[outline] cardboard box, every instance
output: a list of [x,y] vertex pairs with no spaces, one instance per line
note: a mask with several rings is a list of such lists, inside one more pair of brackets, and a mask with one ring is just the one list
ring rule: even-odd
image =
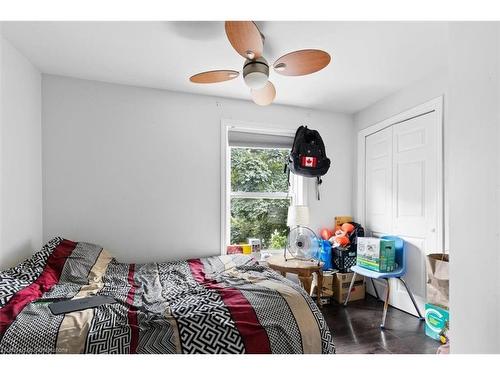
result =
[[449,320],[449,312],[448,310],[433,304],[427,303],[425,306],[425,334],[430,337],[436,340],[440,341],[440,334],[446,325]]
[[328,298],[333,296],[333,290],[324,288],[322,290],[321,297]]
[[[333,272],[327,271],[326,270],[323,274],[323,280],[321,296],[323,298],[329,298],[333,296],[333,282],[334,276]],[[312,293],[316,295],[317,289],[317,278],[315,277],[313,281],[312,289]]]
[[343,224],[347,222],[353,222],[353,220],[352,216],[336,216],[334,219],[334,229],[336,226],[340,226]]
[[323,281],[322,286],[323,284],[323,290],[326,290],[333,291],[333,287],[334,273],[330,272],[324,272],[323,275]]
[[[333,276],[333,298],[339,303],[344,303],[347,296],[350,284],[354,273],[350,272],[351,273],[335,273]],[[365,297],[365,286],[364,277],[361,275],[357,275],[351,292],[350,301],[354,301],[366,298]]]
[[395,270],[395,241],[391,240],[385,240],[373,237],[359,237],[357,240],[357,265],[378,272],[390,272]]

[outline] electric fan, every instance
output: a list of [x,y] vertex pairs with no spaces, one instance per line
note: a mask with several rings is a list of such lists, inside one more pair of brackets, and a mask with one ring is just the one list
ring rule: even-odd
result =
[[310,228],[303,226],[296,226],[290,230],[285,250],[285,260],[287,260],[287,251],[289,252],[293,259],[306,260],[318,259],[318,265],[319,263],[319,255],[321,250],[319,238],[316,235]]

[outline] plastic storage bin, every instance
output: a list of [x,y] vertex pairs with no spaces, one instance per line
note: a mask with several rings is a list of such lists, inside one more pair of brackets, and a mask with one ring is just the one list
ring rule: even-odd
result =
[[338,269],[340,273],[345,273],[350,272],[350,268],[356,264],[356,250],[354,249],[340,247],[336,247],[332,249],[333,260],[333,264],[334,268]]

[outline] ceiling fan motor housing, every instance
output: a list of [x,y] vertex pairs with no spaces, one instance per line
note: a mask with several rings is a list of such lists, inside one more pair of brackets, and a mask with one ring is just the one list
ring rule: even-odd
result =
[[245,62],[243,68],[243,77],[245,82],[250,88],[254,89],[258,89],[263,88],[266,84],[268,80],[269,74],[269,66],[266,60],[262,57],[253,60],[247,59]]

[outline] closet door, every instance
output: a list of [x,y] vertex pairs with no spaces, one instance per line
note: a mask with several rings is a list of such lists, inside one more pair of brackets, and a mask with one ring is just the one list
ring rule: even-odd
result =
[[[428,253],[442,250],[438,243],[438,193],[441,185],[437,162],[441,159],[441,147],[438,143],[438,131],[441,123],[435,110],[396,123],[365,137],[365,227],[371,235],[377,237],[387,234],[398,235],[406,241],[407,257],[407,273],[405,279],[412,290],[422,311],[425,303],[426,287],[426,274],[425,257]],[[402,284],[397,280],[391,280],[390,304],[412,314],[416,314],[413,306]],[[381,282],[377,284],[380,295],[384,295],[385,284]],[[373,294],[371,284],[367,283],[368,291]]]
[[392,230],[392,186],[393,182],[392,175],[392,164],[393,166],[392,153],[393,141],[392,137],[393,128],[389,127],[366,137],[365,150],[365,200],[365,210],[366,227],[376,235],[378,233],[390,233]]
[[[393,126],[393,198],[392,202],[393,232],[405,239],[407,246],[407,260],[408,270],[405,278],[414,293],[422,310],[425,299],[426,291],[426,270],[425,257],[427,253],[439,251],[437,240],[437,221],[439,177],[437,164],[438,160],[437,129],[438,131],[437,113],[433,111],[397,124]],[[393,305],[404,310],[414,313],[413,308],[404,288],[400,283],[396,284],[391,296]]]

